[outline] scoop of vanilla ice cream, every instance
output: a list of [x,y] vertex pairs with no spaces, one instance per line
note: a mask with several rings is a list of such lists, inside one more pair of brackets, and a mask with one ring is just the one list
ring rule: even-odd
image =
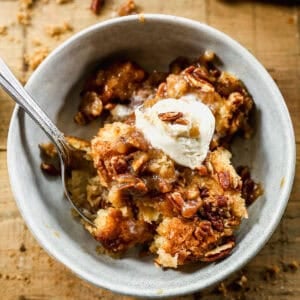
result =
[[[146,108],[142,106],[135,110],[136,123],[135,124],[138,129],[142,131],[146,139],[150,142],[153,147],[161,150],[172,158],[176,162],[181,165],[194,169],[200,166],[207,155],[209,149],[209,145],[213,136],[215,128],[215,119],[210,109],[204,104],[194,95],[190,94],[178,99],[171,98],[162,100],[158,102],[151,107]],[[178,118],[176,120],[176,114]]]

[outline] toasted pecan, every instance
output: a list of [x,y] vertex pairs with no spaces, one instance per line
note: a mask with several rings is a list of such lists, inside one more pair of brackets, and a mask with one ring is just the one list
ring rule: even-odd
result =
[[173,122],[177,120],[178,119],[183,117],[183,113],[181,112],[166,112],[164,113],[159,113],[158,116],[162,121],[169,122]]

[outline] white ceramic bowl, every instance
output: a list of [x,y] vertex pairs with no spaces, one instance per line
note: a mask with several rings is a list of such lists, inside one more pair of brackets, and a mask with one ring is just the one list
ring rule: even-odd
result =
[[[224,34],[206,25],[183,18],[161,15],[145,15],[145,23],[140,22],[138,16],[132,16],[110,20],[91,27],[77,34],[57,48],[41,65],[32,76],[26,86],[28,90],[41,106],[66,134],[83,136],[86,129],[77,126],[71,121],[79,103],[79,94],[84,76],[98,63],[112,56],[126,56],[133,59],[148,69],[166,70],[169,62],[180,55],[196,57],[207,48],[215,51],[222,61],[221,68],[234,73],[243,80],[253,97],[257,107],[256,119],[257,123],[257,132],[251,141],[238,141],[235,150],[235,162],[250,165],[255,179],[262,182],[265,194],[250,207],[248,219],[244,221],[237,235],[237,246],[229,257],[221,261],[204,266],[195,264],[180,270],[162,270],[154,266],[151,258],[140,259],[132,254],[118,260],[96,254],[95,248],[97,244],[83,228],[70,216],[70,205],[64,198],[60,179],[50,179],[43,176],[39,168],[40,162],[38,144],[48,139],[43,133],[24,112],[17,107],[14,112],[10,127],[8,142],[8,164],[11,183],[16,202],[28,226],[38,241],[48,252],[82,278],[96,285],[120,293],[144,297],[154,297],[171,296],[190,293],[213,285],[241,267],[257,254],[270,237],[280,220],[288,200],[294,177],[295,157],[294,133],[288,111],[276,85],[264,68],[246,49]],[[96,122],[85,137],[91,137],[100,125]]]

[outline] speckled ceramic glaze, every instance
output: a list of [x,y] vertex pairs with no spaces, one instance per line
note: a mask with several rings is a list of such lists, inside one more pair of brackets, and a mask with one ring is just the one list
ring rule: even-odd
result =
[[82,278],[98,286],[120,293],[144,297],[163,297],[190,293],[213,285],[241,267],[256,255],[270,237],[280,220],[288,200],[293,181],[295,164],[295,146],[293,129],[287,108],[277,86],[263,67],[246,49],[224,34],[204,24],[178,17],[159,15],[145,15],[145,22],[140,22],[138,15],[114,19],[100,23],[77,34],[59,47],[44,61],[32,76],[27,84],[26,88],[62,131],[69,135],[74,135],[89,138],[95,134],[100,123],[95,122],[88,128],[80,127],[74,124],[73,117],[78,105],[82,79],[95,65],[115,56],[129,57],[148,69],[167,70],[169,62],[178,56],[196,57],[207,48],[215,51],[220,58],[220,68],[234,73],[243,80],[253,97],[257,107],[256,118],[257,129],[254,137],[249,141],[237,141],[234,150],[234,161],[238,164],[246,164],[251,167],[253,176],[263,184],[265,193],[249,208],[249,218],[243,221],[241,228],[237,233],[237,246],[229,257],[219,262],[206,265],[194,264],[177,271],[173,270],[162,270],[154,265],[151,258],[138,258],[133,252],[121,259],[113,259],[107,256],[97,254],[95,250],[97,244],[78,222],[71,217],[69,204],[64,198],[60,178],[48,178],[42,175],[39,167],[40,163],[38,144],[47,140],[46,136],[22,110],[16,107],[11,122],[8,141],[8,164],[11,183],[17,204],[28,226],[41,245],[53,256]]

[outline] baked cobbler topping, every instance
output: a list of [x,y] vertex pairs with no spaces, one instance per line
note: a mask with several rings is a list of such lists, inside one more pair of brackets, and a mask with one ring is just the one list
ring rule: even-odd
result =
[[[242,167],[238,169],[239,175],[231,162],[230,143],[237,133],[249,139],[252,131],[249,121],[254,105],[253,101],[242,82],[230,73],[219,70],[212,62],[214,55],[205,54],[193,63],[184,58],[180,58],[171,63],[169,73],[154,72],[149,74],[135,63],[129,61],[115,62],[95,72],[87,81],[82,94],[82,100],[74,120],[79,124],[84,125],[100,117],[105,123],[91,141],[85,141],[69,136],[68,141],[78,152],[68,184],[68,188],[75,202],[95,217],[95,226],[84,225],[94,238],[101,243],[105,253],[116,256],[140,244],[155,256],[155,261],[159,266],[174,268],[192,262],[209,262],[221,259],[229,255],[235,245],[234,233],[241,223],[248,215],[246,205],[251,204],[261,193],[260,187],[251,178],[249,169]],[[55,149],[49,144],[40,146],[47,158],[43,171],[51,170]]]

